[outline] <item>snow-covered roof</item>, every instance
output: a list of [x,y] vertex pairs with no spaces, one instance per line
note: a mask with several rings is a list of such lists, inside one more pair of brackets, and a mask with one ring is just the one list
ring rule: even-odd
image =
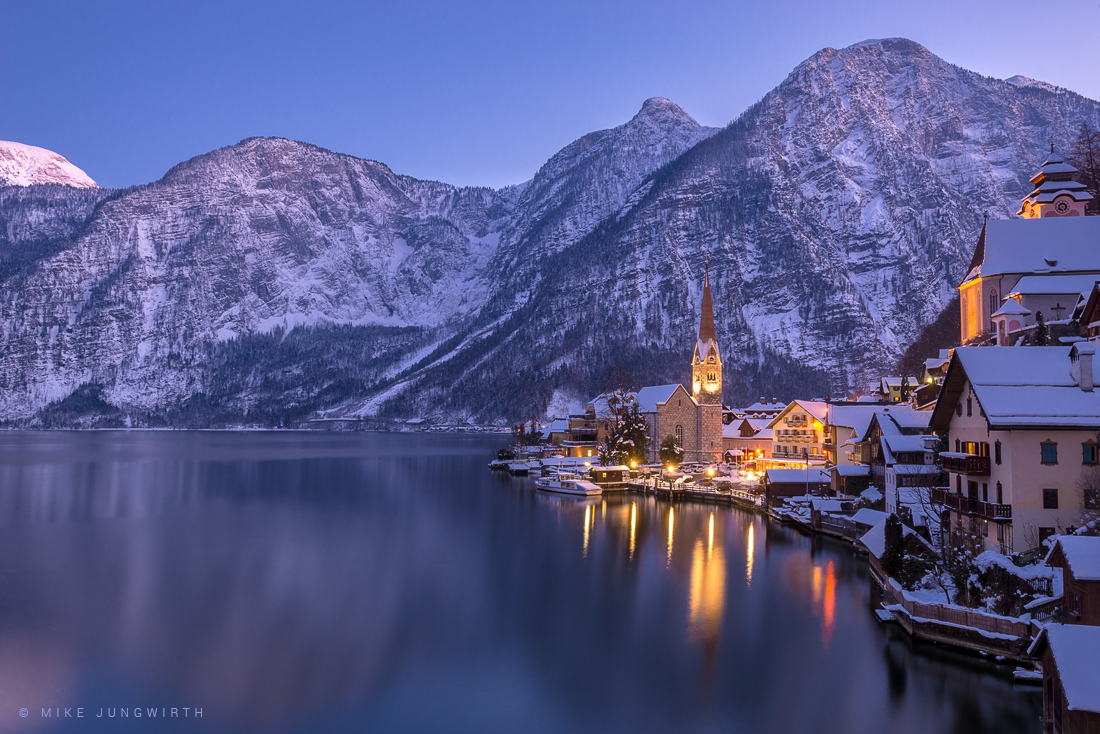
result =
[[[884,530],[887,518],[884,517],[862,536],[859,541],[869,552],[877,558],[881,558],[884,548]],[[916,534],[913,529],[903,524],[902,527],[904,537]]]
[[[628,406],[636,399],[636,393],[628,392],[621,394],[614,392],[606,392],[599,395],[589,401],[588,406],[594,410],[595,417],[599,419],[606,419],[615,417],[616,411],[612,409],[612,401],[617,402],[621,400]],[[619,406],[620,411],[626,406]]]
[[885,414],[899,427],[905,429],[926,428],[929,424],[929,415],[928,411],[920,411],[904,406],[892,406],[882,411]]
[[1091,536],[1059,536],[1045,558],[1048,563],[1056,547],[1061,547],[1067,563],[1076,579],[1081,580],[1100,581],[1100,537]]
[[829,412],[829,422],[833,425],[851,428],[860,438],[864,434],[876,410],[881,408],[875,405],[831,405]]
[[1024,275],[1008,295],[1057,295],[1061,294],[1074,295],[1086,295],[1091,291],[1096,282],[1100,280],[1100,274],[1066,274],[1062,275]]
[[800,407],[821,423],[825,423],[829,405],[828,403],[815,401],[795,400],[784,409],[784,412],[777,415],[769,422],[769,427],[774,427],[783,416],[786,413],[794,410],[795,406]]
[[843,512],[843,506],[840,500],[833,498],[815,498],[811,500],[811,505],[813,509],[819,512]]
[[[736,420],[723,426],[723,438],[749,438],[758,439],[771,438],[773,434],[772,430],[766,429],[771,420],[764,418],[745,418],[740,420]],[[753,433],[751,436],[743,436],[741,432],[746,423],[752,429]]]
[[984,250],[984,260],[967,278],[979,275],[983,277],[1007,273],[1100,272],[1100,217],[1067,217],[1063,218],[1045,218],[1037,222],[1024,219],[993,220],[987,221]]
[[827,484],[831,481],[829,470],[816,468],[773,468],[765,471],[769,483],[796,483],[803,482]]
[[1100,713],[1100,678],[1097,674],[1097,662],[1100,658],[1100,627],[1085,625],[1048,624],[1041,631],[1039,636],[1028,651],[1030,655],[1045,641],[1049,644],[1069,710]]
[[877,502],[883,498],[883,492],[879,489],[872,486],[860,493],[860,497],[870,502]]
[[672,396],[676,389],[682,386],[678,384],[669,384],[671,385],[651,386],[643,387],[638,392],[635,399],[639,407],[639,411],[643,413],[649,413],[656,412],[658,405],[666,403]]
[[845,477],[860,476],[869,476],[870,472],[870,465],[835,465],[829,470],[834,472],[839,476]]
[[922,452],[930,450],[927,445],[927,442],[936,440],[928,436],[916,435],[884,435],[883,438],[891,452]]
[[884,391],[889,388],[897,387],[901,387],[905,380],[908,379],[909,385],[915,386],[919,384],[916,378],[909,377],[909,378],[898,376],[889,376],[881,378],[880,385]]
[[569,426],[568,418],[554,418],[547,429],[548,433],[563,433],[567,431]]
[[873,527],[882,522],[888,517],[887,513],[869,508],[862,508],[855,513],[851,519],[854,522],[871,527]]
[[759,401],[743,409],[743,413],[767,413],[774,414],[780,412],[786,407],[786,403],[777,402],[775,403],[768,403]]
[[[962,347],[956,350],[955,357],[973,388],[981,407],[992,426],[1045,426],[1067,428],[1100,428],[1100,390],[1084,391],[1078,387],[1070,373],[1070,347],[991,347]],[[950,420],[958,395],[933,411],[940,423]],[[944,391],[962,391],[962,375],[956,375],[952,386],[945,385]]]
[[1025,307],[1013,298],[1008,298],[999,310],[993,313],[991,317],[1017,315],[1023,316],[1031,314],[1031,311]]
[[924,363],[926,371],[930,371],[942,368],[947,363],[950,358],[940,358],[927,358]]

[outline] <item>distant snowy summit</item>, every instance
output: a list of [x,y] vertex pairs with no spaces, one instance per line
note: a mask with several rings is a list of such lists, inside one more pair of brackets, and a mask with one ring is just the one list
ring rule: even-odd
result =
[[82,170],[57,153],[37,147],[14,142],[0,141],[0,186],[27,186],[39,184],[59,184],[82,188],[96,188],[97,184]]
[[1006,79],[1005,81],[1018,87],[1025,87],[1036,88],[1055,93],[1063,92],[1067,90],[1044,81],[1037,80],[1021,75],[1017,75]]

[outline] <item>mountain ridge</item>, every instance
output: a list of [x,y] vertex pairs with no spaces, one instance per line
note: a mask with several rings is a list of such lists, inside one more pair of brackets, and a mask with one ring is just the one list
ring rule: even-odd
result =
[[78,406],[112,404],[111,421],[145,425],[214,425],[324,418],[387,419],[436,416],[481,422],[517,421],[600,391],[627,364],[641,383],[684,380],[693,342],[703,261],[709,258],[719,336],[727,367],[727,400],[838,394],[888,367],[951,298],[985,211],[1011,217],[1052,131],[1064,140],[1080,122],[1100,122],[1100,105],[1079,95],[991,79],[948,63],[913,41],[885,39],[815,53],[728,126],[708,129],[667,98],[649,98],[625,124],[581,136],[558,151],[527,182],[501,189],[458,187],[396,174],[385,164],[282,138],[252,138],[180,162],[156,182],[127,190],[80,194],[62,187],[0,188],[0,385],[0,417],[24,426],[63,415],[75,425],[96,424],[95,409],[83,418]]

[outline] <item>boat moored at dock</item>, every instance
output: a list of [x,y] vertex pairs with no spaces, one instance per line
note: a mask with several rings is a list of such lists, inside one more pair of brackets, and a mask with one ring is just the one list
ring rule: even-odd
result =
[[582,479],[577,475],[569,472],[558,472],[557,474],[535,480],[535,484],[538,489],[549,492],[582,496],[593,496],[602,494],[602,489],[597,485],[589,481]]

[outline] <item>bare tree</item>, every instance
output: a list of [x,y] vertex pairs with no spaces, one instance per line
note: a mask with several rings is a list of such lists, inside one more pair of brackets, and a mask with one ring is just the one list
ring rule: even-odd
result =
[[1077,484],[1082,503],[1082,533],[1090,535],[1100,535],[1100,467],[1090,467],[1082,472]]

